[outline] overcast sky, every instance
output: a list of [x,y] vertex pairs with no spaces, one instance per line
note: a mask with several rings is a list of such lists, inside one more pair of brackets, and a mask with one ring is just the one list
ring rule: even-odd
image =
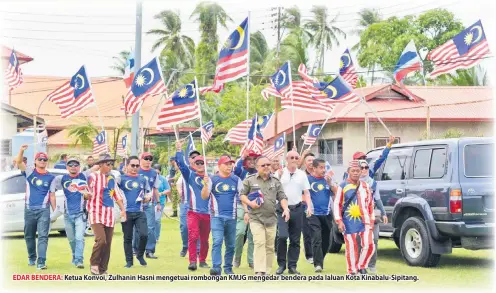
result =
[[[110,67],[113,62],[112,57],[122,50],[134,48],[136,1],[101,1],[27,1],[3,2],[0,11],[2,44],[12,47],[34,58],[34,61],[22,66],[25,75],[69,76],[75,73],[82,64],[86,65],[88,73],[91,77],[117,75]],[[472,0],[468,1],[446,0],[429,1],[423,0],[411,1],[369,0],[323,1],[319,0],[299,1],[292,0],[256,1],[218,1],[234,21],[228,24],[229,29],[220,29],[218,33],[221,45],[229,34],[247,15],[249,9],[251,13],[251,32],[262,30],[271,47],[276,45],[276,32],[272,27],[271,7],[290,7],[298,4],[304,21],[312,17],[310,10],[312,5],[327,5],[332,15],[339,13],[337,25],[348,33],[357,23],[357,11],[363,8],[372,7],[378,8],[385,17],[419,14],[433,8],[445,8],[452,11],[467,27],[481,18],[492,52],[496,50],[494,46],[495,34],[495,21],[491,12],[495,8],[491,1]],[[159,52],[149,52],[155,37],[144,33],[153,28],[160,28],[160,23],[152,17],[161,10],[170,9],[179,11],[182,22],[183,33],[191,37],[198,43],[200,35],[199,26],[190,16],[198,1],[191,0],[163,1],[143,1],[143,26],[142,65]],[[348,38],[326,53],[325,72],[336,71],[340,55],[344,50],[358,42],[358,37],[348,34]],[[494,68],[492,59],[483,63],[488,68]],[[313,52],[311,52],[310,66],[313,66]],[[242,3],[249,3],[249,7],[244,7]]]

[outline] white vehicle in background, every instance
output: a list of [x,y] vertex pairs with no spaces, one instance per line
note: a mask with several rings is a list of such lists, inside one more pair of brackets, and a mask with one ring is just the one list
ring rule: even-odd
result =
[[[1,172],[0,175],[0,212],[2,216],[2,233],[24,232],[24,216],[26,189],[26,180],[19,170],[11,170],[13,171]],[[51,223],[50,230],[53,231],[57,231],[63,234],[65,233],[64,218],[63,214],[58,217],[54,223]],[[58,190],[56,193],[56,197],[57,209],[61,211],[64,209],[65,197],[62,190]],[[48,169],[49,172],[55,176],[60,175],[67,174],[67,170],[55,169]],[[115,206],[115,210],[116,224],[120,219],[120,210],[116,204]],[[91,227],[87,227],[86,231],[86,235],[93,235]]]

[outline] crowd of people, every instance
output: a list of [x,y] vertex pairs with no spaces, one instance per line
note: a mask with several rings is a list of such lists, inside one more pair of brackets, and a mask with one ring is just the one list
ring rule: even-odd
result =
[[[246,150],[237,161],[226,155],[219,156],[214,174],[208,174],[205,159],[198,150],[183,154],[183,139],[176,142],[176,155],[170,158],[171,168],[167,179],[161,175],[162,167],[156,164],[152,169],[153,155],[146,152],[139,156],[131,156],[114,171],[115,160],[109,154],[101,154],[98,158],[88,157],[87,167],[83,169],[78,158],[64,156],[56,166],[67,168],[68,174],[56,176],[47,171],[48,154],[41,152],[35,154],[34,166],[27,167],[23,157],[27,145],[22,145],[15,163],[27,180],[24,233],[28,254],[28,264],[39,269],[47,269],[46,256],[50,223],[56,220],[53,212],[57,205],[55,191],[63,190],[65,228],[72,253],[72,263],[78,268],[84,268],[84,236],[87,221],[94,232],[94,243],[90,261],[90,272],[96,275],[107,274],[116,219],[115,213],[119,213],[122,229],[126,268],[133,267],[135,257],[141,266],[147,266],[147,259],[158,259],[155,253],[161,230],[162,213],[167,200],[173,204],[173,216],[179,216],[180,235],[182,240],[180,257],[188,256],[187,267],[191,272],[200,268],[210,269],[210,275],[231,274],[241,265],[244,244],[248,241],[247,264],[258,275],[271,274],[275,256],[277,265],[276,274],[301,274],[296,268],[300,257],[300,242],[303,235],[305,257],[317,273],[324,271],[324,260],[329,250],[334,225],[344,236],[347,275],[376,273],[376,265],[379,223],[388,221],[373,176],[387,156],[395,138],[391,137],[380,158],[374,162],[368,162],[365,153],[355,152],[342,181],[338,183],[328,163],[306,150],[301,155],[293,149],[285,155],[286,166],[282,167],[280,158],[271,159]],[[206,262],[209,250],[211,254],[211,266]],[[208,247],[212,232],[212,248]]]

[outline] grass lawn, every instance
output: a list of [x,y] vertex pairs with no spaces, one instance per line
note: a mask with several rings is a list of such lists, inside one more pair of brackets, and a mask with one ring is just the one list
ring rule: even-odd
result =
[[[267,289],[285,287],[294,289],[323,287],[336,289],[367,288],[383,288],[390,289],[397,288],[413,290],[418,287],[429,290],[438,289],[469,289],[471,293],[475,288],[488,289],[492,287],[493,265],[494,258],[492,250],[474,251],[455,249],[453,254],[442,256],[439,267],[433,268],[410,267],[406,265],[393,241],[386,239],[380,239],[377,267],[379,274],[390,275],[394,274],[415,275],[420,279],[416,282],[408,281],[396,282],[369,281],[365,282],[323,281],[266,282],[262,283],[252,281],[230,282],[217,282],[213,281],[193,282],[141,281],[100,282],[91,281],[77,282],[75,287],[71,282],[54,282],[12,281],[12,274],[28,274],[39,273],[84,275],[89,273],[89,260],[93,244],[93,237],[86,237],[85,250],[85,269],[77,269],[71,263],[70,248],[66,237],[56,233],[50,234],[47,259],[48,270],[40,272],[33,267],[28,267],[25,242],[22,235],[13,235],[2,238],[5,265],[3,273],[4,285],[9,288],[31,288],[36,285],[36,290],[67,287],[73,289],[98,286],[98,288],[113,288],[152,287],[158,289],[178,289],[192,287],[200,288],[204,291],[230,287],[245,288],[252,285]],[[136,259],[134,268],[128,269],[122,267],[125,263],[121,226],[117,223],[112,244],[112,254],[109,265],[109,274],[182,275],[189,274],[187,258],[181,258],[179,254],[181,243],[179,231],[179,224],[176,220],[163,218],[162,234],[156,250],[157,260],[148,260],[148,267],[140,267]],[[344,245],[340,254],[328,254],[325,260],[324,274],[345,275]],[[312,265],[308,264],[304,258],[303,244],[298,269],[303,275],[315,275]],[[246,245],[241,267],[234,271],[238,274],[253,274],[246,264]],[[209,269],[198,269],[193,275],[209,274]],[[207,262],[211,265],[210,248]],[[274,261],[273,274],[277,267]]]

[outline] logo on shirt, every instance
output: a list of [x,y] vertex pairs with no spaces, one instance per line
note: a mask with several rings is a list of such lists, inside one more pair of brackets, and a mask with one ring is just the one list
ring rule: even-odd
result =
[[[38,186],[39,186],[43,185],[43,181],[42,180],[37,178],[35,175],[31,180],[31,184]],[[47,182],[46,185],[48,184]]]
[[197,185],[202,186],[204,185],[204,180],[200,177],[196,177],[195,180],[194,180]]
[[224,183],[224,185],[222,182],[218,183],[217,183],[215,187],[215,191],[218,193],[222,193],[227,192],[230,190],[235,191],[235,187]]
[[351,203],[348,208],[346,212],[349,219],[354,221],[362,219],[361,218],[361,212],[359,206],[355,203]]

